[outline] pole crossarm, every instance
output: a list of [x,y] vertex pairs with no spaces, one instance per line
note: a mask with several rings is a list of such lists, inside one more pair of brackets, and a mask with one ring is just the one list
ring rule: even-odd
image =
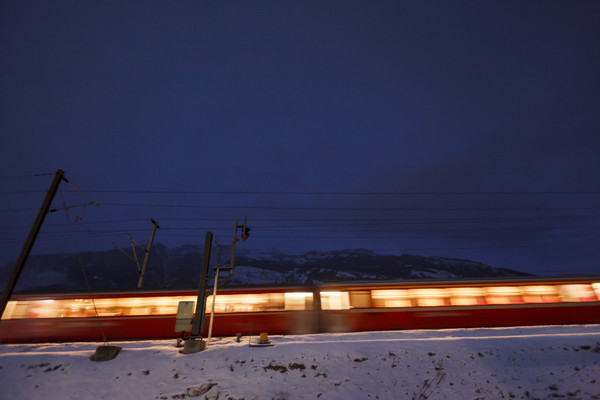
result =
[[87,199],[89,200],[89,205],[94,205],[101,209],[100,205],[94,201],[88,196],[79,189],[63,176],[63,180],[67,183],[74,189]]

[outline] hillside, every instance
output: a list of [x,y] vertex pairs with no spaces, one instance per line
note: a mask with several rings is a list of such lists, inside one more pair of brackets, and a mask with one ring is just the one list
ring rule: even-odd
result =
[[[528,274],[508,269],[494,267],[473,261],[440,257],[426,257],[407,254],[399,255],[382,255],[366,249],[323,252],[314,251],[299,255],[294,255],[277,252],[261,252],[239,251],[235,261],[236,267],[231,277],[222,281],[223,285],[256,284],[310,284],[329,281],[368,280],[388,280],[454,278],[503,277],[524,276]],[[16,291],[41,291],[82,290],[86,288],[84,270],[92,289],[97,290],[135,288],[138,280],[138,271],[135,263],[121,252],[112,250],[74,254],[59,254],[39,255],[30,257],[19,280]],[[144,287],[197,287],[203,252],[201,246],[187,245],[171,248],[158,244],[153,247]],[[7,263],[2,267],[0,276],[4,281],[9,275],[14,263]],[[143,260],[143,253],[140,249],[138,259]],[[229,265],[227,259],[220,265]]]

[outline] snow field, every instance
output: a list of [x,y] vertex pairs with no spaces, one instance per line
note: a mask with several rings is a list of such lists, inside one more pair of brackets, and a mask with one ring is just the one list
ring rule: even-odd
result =
[[173,399],[182,398],[247,400],[256,399],[474,399],[600,399],[600,325],[577,326],[352,333],[297,336],[271,336],[272,347],[248,347],[248,341],[259,339],[244,337],[239,344],[232,338],[213,339],[207,349],[199,353],[183,355],[174,346],[175,340],[110,343],[122,346],[123,350],[113,361],[93,362],[88,359],[99,344],[79,343],[0,346],[0,400],[35,399]]

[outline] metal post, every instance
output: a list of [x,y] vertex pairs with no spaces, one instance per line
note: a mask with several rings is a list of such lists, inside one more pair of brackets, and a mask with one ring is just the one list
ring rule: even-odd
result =
[[205,311],[206,291],[206,287],[212,243],[213,236],[212,232],[207,232],[206,235],[204,247],[204,254],[201,269],[199,285],[198,294],[195,312],[192,324],[192,337],[199,337],[201,331],[203,331],[205,324]]
[[212,298],[211,314],[207,339],[207,346],[210,342],[212,335],[213,322],[214,318],[215,310],[216,297],[217,289],[217,285],[219,274],[219,268],[217,267],[215,276],[214,280],[214,284]]
[[64,171],[60,170],[56,171],[55,177],[49,189],[35,221],[29,234],[11,275],[7,283],[5,288],[0,297],[0,318],[5,310],[8,301],[12,293],[30,252],[34,244],[36,238],[40,230],[46,215],[50,208],[51,204],[58,189],[59,183],[64,179]]
[[239,225],[237,224],[237,220],[234,221],[234,231],[232,244],[230,265],[231,271],[232,273],[235,266],[235,256],[236,244],[238,240],[242,241],[246,240],[243,237],[239,239],[237,237],[237,229],[246,227],[247,223],[247,219],[248,218],[244,217],[244,225]]
[[238,226],[237,224],[237,220],[235,220],[234,223],[234,231],[232,245],[231,253],[230,266],[232,269],[233,272],[235,255],[235,250],[237,239],[237,230]]
[[130,240],[130,245],[132,250],[133,256],[133,258],[136,264],[137,270],[138,268],[138,273],[141,273],[141,269],[137,255],[136,248],[135,250],[134,240],[132,236],[128,234],[127,234]]
[[[153,225],[147,248],[145,251],[145,255],[138,282],[138,288],[142,287],[145,274],[147,265],[149,260],[150,252],[154,238],[155,232],[157,228],[159,228],[157,221],[150,219]],[[135,249],[134,252],[135,255]]]

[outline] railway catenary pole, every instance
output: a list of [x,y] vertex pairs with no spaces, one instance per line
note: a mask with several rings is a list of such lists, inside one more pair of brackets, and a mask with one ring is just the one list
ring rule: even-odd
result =
[[[137,288],[141,288],[142,287],[149,258],[151,249],[153,242],[155,234],[157,228],[160,228],[156,220],[150,219],[153,225],[149,241],[145,250],[145,255],[141,269],[139,278]],[[135,249],[134,254],[135,256]]]
[[[229,274],[223,279],[228,279],[233,273],[235,265],[235,253],[237,241],[245,241],[249,236],[249,229],[247,226],[247,218],[244,216],[244,225],[238,225],[236,219],[234,222],[234,227],[233,238],[231,248],[230,267],[219,266],[219,261],[218,256],[219,246],[216,239],[215,242],[215,250],[217,254],[217,265],[214,279],[213,296],[212,306],[207,339],[207,347],[212,336],[212,330],[214,319],[216,299],[217,297],[217,290],[219,275],[221,269],[228,270]],[[242,234],[241,238],[236,237],[238,228],[242,228]]]
[[[201,267],[199,286],[197,300],[194,315],[192,321],[192,329],[191,334],[184,342],[184,349],[179,353],[188,354],[195,353],[201,351],[206,347],[207,343],[200,338],[200,334],[204,329],[205,325],[206,291],[213,236],[212,232],[207,232],[206,234],[203,259]],[[232,251],[230,268],[233,272],[235,252],[235,245],[238,240],[244,241],[248,238],[250,229],[247,225],[246,218],[244,218],[244,225],[237,225],[237,219],[234,223],[234,236],[232,246]],[[213,306],[211,316],[211,322],[209,330],[209,340],[212,333],[212,323],[215,311],[216,295],[213,298]],[[216,294],[217,284],[219,268],[217,268],[217,273],[215,277],[214,288],[213,294]],[[239,240],[237,237],[237,229],[242,228],[242,236]]]
[[218,281],[220,268],[218,266],[215,273],[213,289],[212,298],[211,314],[210,319],[207,340],[207,347],[212,337],[212,330],[213,326],[215,309],[217,290]]
[[183,348],[179,353],[186,354],[196,353],[203,350],[206,346],[206,342],[200,338],[200,333],[203,331],[205,324],[206,284],[212,244],[212,240],[213,236],[212,232],[207,232],[205,240],[203,261],[202,261],[199,284],[198,292],[195,311],[192,321],[192,328],[191,335],[185,339]]
[[9,299],[12,293],[32,248],[46,216],[49,211],[52,202],[58,189],[59,185],[62,180],[66,180],[63,169],[57,170],[53,181],[49,189],[34,223],[24,245],[10,277],[3,292],[0,297],[0,318],[4,312]]
[[201,331],[203,331],[205,324],[205,314],[206,292],[206,287],[208,272],[213,236],[212,232],[207,232],[205,237],[204,252],[201,268],[199,286],[196,307],[192,325],[192,337],[199,337]]

